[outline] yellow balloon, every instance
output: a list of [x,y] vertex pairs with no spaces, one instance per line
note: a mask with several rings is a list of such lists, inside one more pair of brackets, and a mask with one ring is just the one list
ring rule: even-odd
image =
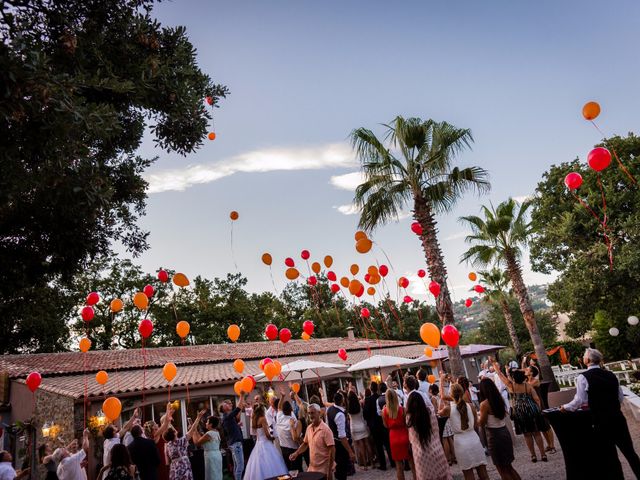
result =
[[423,324],[420,328],[420,336],[423,342],[429,345],[434,348],[438,347],[440,340],[440,332],[437,326],[432,323],[427,322]]
[[227,334],[230,340],[234,342],[236,342],[238,339],[240,335],[240,329],[238,325],[234,324],[233,324],[229,326],[227,330]]
[[114,298],[110,303],[110,308],[111,312],[116,313],[122,310],[122,309],[124,305],[122,300],[118,298]]
[[81,352],[86,353],[91,347],[91,341],[87,338],[82,338],[79,343],[79,348]]
[[179,336],[183,339],[187,337],[190,331],[190,324],[186,321],[182,320],[184,321],[179,321],[176,326],[176,331]]
[[175,285],[179,287],[186,287],[189,285],[189,281],[186,275],[182,273],[177,273],[173,276],[172,280]]
[[245,365],[244,361],[240,359],[236,359],[233,364],[234,369],[236,372],[241,374],[244,371]]
[[107,397],[103,403],[102,410],[106,417],[112,422],[116,420],[120,415],[122,406],[120,400],[115,397]]
[[147,296],[147,295],[142,292],[137,292],[134,296],[133,301],[136,307],[141,310],[145,310],[148,308],[149,300]]
[[163,375],[165,379],[169,382],[170,382],[174,379],[177,374],[177,369],[176,365],[172,362],[169,362],[164,365],[163,370]]

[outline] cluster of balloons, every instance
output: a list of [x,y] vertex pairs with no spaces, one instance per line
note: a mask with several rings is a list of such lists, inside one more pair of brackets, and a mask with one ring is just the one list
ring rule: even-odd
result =
[[[636,326],[640,323],[640,319],[636,316],[629,316],[627,320],[628,324],[632,326]],[[620,333],[619,329],[616,327],[611,327],[609,330],[609,334],[612,336],[617,337]]]
[[369,252],[373,246],[373,242],[368,238],[367,234],[363,231],[357,231],[354,237],[355,241],[355,248],[357,252],[361,254],[365,254]]
[[[436,325],[427,321],[426,323],[422,324],[420,330],[420,336],[423,342],[436,349],[439,346],[441,338],[449,347],[456,347],[459,343],[460,334],[456,327],[452,325],[445,325],[440,332]],[[430,349],[428,354],[425,348],[425,355],[430,357],[433,353]]]
[[271,381],[275,377],[279,376],[281,372],[282,368],[281,363],[277,360],[273,360],[268,357],[260,361],[259,366],[268,380]]
[[234,389],[235,393],[239,396],[250,393],[256,387],[256,382],[253,376],[249,375],[244,377],[240,380],[234,383]]

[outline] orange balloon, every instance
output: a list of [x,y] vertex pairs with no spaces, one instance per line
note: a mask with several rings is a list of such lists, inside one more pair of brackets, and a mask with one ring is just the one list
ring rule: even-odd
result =
[[102,407],[102,410],[106,417],[112,422],[116,420],[120,415],[122,406],[120,400],[115,397],[109,397],[104,400]]
[[233,324],[229,326],[227,330],[227,334],[230,340],[234,342],[236,342],[238,339],[240,335],[240,329],[238,325],[234,324]]
[[381,281],[381,277],[378,275],[372,276],[374,275],[370,275],[369,279],[369,283],[372,285],[376,285],[377,284]]
[[301,338],[305,341],[306,341],[310,340],[311,336],[307,333],[305,332],[303,332],[301,336]]
[[431,374],[429,375],[428,375],[427,379],[430,384],[434,384],[436,380],[436,379],[435,375]]
[[169,382],[170,382],[174,379],[177,374],[177,369],[176,365],[172,362],[169,362],[164,365],[163,370],[163,375],[165,379]]
[[208,139],[212,141],[215,140],[216,136],[215,132],[210,132],[208,135]]
[[330,268],[333,263],[333,259],[332,256],[328,255],[324,257],[324,264],[326,268]]
[[275,365],[277,369],[276,371],[276,375],[280,375],[282,369],[282,365],[281,364],[278,360],[274,360],[273,362]]
[[142,292],[137,292],[134,296],[133,301],[136,307],[140,310],[145,310],[148,308],[149,300],[148,296]]
[[375,266],[373,265],[368,267],[367,272],[370,276],[377,276],[378,274],[378,268]]
[[361,282],[356,279],[354,279],[350,282],[349,287],[349,291],[352,295],[356,295],[360,291],[363,286]]
[[430,357],[432,357],[433,353],[433,351],[431,347],[425,347],[424,352],[425,356]]
[[584,118],[589,121],[593,120],[599,116],[601,110],[600,106],[597,102],[591,101],[583,105],[582,113]]
[[236,372],[241,374],[244,371],[245,365],[244,361],[240,359],[236,359],[233,364],[234,369]]
[[472,281],[476,281],[477,279],[477,274],[474,272],[470,272],[468,275],[469,280]]
[[359,240],[358,240],[355,246],[357,252],[363,254],[368,253],[371,249],[373,244],[371,240],[367,238],[363,238]]
[[272,256],[268,253],[264,253],[262,256],[262,262],[266,265],[270,266],[272,263]]
[[124,305],[122,300],[118,298],[114,299],[110,302],[110,308],[111,312],[116,313],[122,310],[122,309]]
[[423,324],[420,328],[420,336],[423,342],[429,345],[434,348],[438,346],[440,342],[440,332],[437,326],[432,323],[427,322]]
[[236,381],[234,384],[234,392],[237,394],[235,395],[241,396],[242,394],[242,385],[241,381]]
[[291,389],[294,393],[298,394],[300,390],[300,384],[296,383],[294,383],[291,385]]
[[177,273],[173,276],[172,280],[175,285],[179,287],[185,287],[189,285],[189,281],[186,275],[182,273]]
[[176,326],[176,331],[179,336],[183,339],[187,337],[190,331],[190,324],[186,321],[182,320],[184,321],[179,321]]
[[251,379],[247,376],[240,381],[240,388],[242,392],[246,394],[250,393],[253,389],[254,384],[253,383]]
[[239,217],[239,213],[236,211],[231,211],[229,217],[230,215],[230,219],[233,221],[237,220]]
[[97,383],[101,385],[105,385],[108,381],[108,374],[106,371],[102,370],[96,373],[96,379]]
[[368,295],[372,295],[371,296],[375,295],[376,291],[377,290],[373,287],[368,287],[367,291]]
[[349,287],[350,281],[347,277],[341,277],[340,282],[340,284],[343,286],[341,287],[347,288]]
[[285,273],[286,278],[290,280],[294,280],[298,278],[299,276],[299,271],[295,268],[291,267],[286,270]]
[[80,340],[79,344],[79,348],[81,352],[86,353],[91,347],[91,341],[87,338],[85,337]]
[[353,276],[357,275],[359,271],[359,266],[356,264],[352,264],[350,268],[350,271]]
[[319,274],[321,270],[321,266],[320,263],[316,262],[313,262],[311,266],[311,269],[314,273]]
[[355,241],[357,242],[362,239],[367,237],[366,233],[363,231],[357,231],[354,236]]
[[277,374],[277,367],[274,362],[273,362],[266,364],[264,367],[264,373],[268,380],[271,381]]

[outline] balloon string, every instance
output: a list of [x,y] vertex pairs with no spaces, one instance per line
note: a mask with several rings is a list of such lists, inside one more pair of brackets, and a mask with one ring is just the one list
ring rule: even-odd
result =
[[619,158],[615,150],[608,142],[605,134],[597,125],[594,120],[590,120],[591,123],[602,136],[605,144],[608,146],[613,153],[619,167],[627,176],[632,182],[633,184],[637,184],[637,181],[633,175],[627,169]]
[[87,425],[86,421],[87,413],[87,400],[88,392],[87,377],[86,373],[87,369],[86,352],[83,352],[83,370],[84,390],[84,394],[83,417],[83,421],[85,429]]
[[230,243],[232,259],[236,270],[237,273],[238,271],[238,267],[236,261],[234,252],[233,235],[233,220],[231,220],[230,231]]
[[143,378],[142,401],[142,407],[143,405],[142,412],[142,420],[144,423],[144,410],[145,402],[146,380],[146,369],[147,363],[145,347],[145,338],[142,338],[142,343],[143,365]]
[[276,286],[271,265],[269,265],[269,270],[272,283],[274,290],[274,291],[276,294],[276,296],[279,296],[280,294]]
[[[189,385],[188,380],[187,382],[185,382],[186,388],[187,404],[187,408],[190,404],[190,398]],[[183,348],[184,353],[187,353],[187,348],[185,342],[185,338],[182,338],[182,342]]]

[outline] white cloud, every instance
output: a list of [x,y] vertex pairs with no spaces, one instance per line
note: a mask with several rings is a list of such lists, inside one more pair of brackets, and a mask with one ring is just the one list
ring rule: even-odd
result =
[[362,172],[359,171],[346,174],[333,176],[330,179],[330,184],[337,188],[350,191],[355,191],[360,184],[364,182],[364,177]]
[[337,209],[339,212],[345,215],[352,215],[359,214],[360,210],[353,204],[345,204],[347,205],[334,206],[333,208]]
[[450,241],[464,238],[469,234],[466,232],[459,232],[452,234],[444,238],[445,241]]
[[251,173],[290,170],[308,170],[329,168],[350,167],[357,165],[351,149],[347,144],[338,143],[314,147],[303,147],[275,148],[251,151],[225,160],[205,164],[191,165],[185,168],[164,170],[152,173],[147,176],[149,184],[148,193],[159,193],[169,191],[183,191],[194,185],[209,183],[240,172]]
[[523,203],[525,201],[533,199],[533,196],[531,195],[525,195],[521,196],[511,197],[514,198],[512,199],[519,203]]

